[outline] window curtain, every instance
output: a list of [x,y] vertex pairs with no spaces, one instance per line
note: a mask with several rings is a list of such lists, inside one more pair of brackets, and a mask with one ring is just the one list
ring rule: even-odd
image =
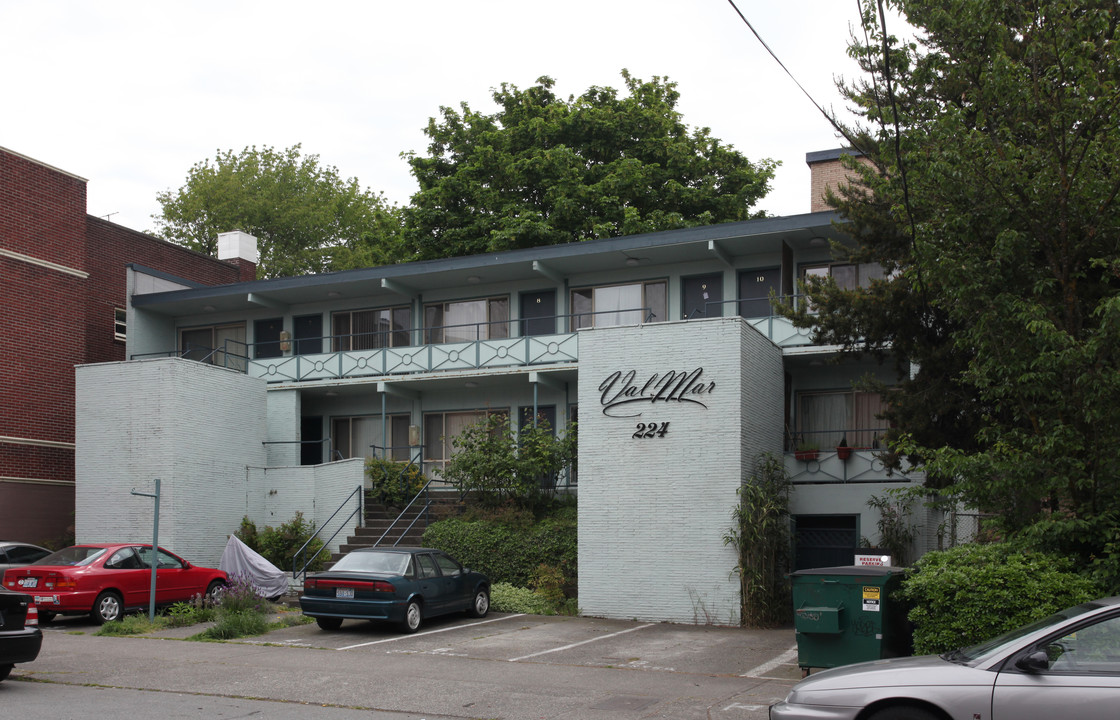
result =
[[[813,444],[822,449],[834,447],[845,437],[850,426],[852,393],[823,393],[821,394],[806,394],[801,397],[800,435],[799,442]],[[852,446],[852,437],[847,437],[847,443]]]
[[642,286],[640,284],[594,288],[594,326],[603,327],[639,324],[642,319]]
[[444,313],[444,330],[445,342],[470,342],[486,338],[486,329],[484,324],[487,320],[486,301],[481,300],[457,303],[453,303],[446,305]]
[[848,438],[848,444],[854,447],[877,447],[881,441],[883,433],[882,420],[877,417],[883,410],[882,398],[876,393],[856,392],[854,398],[853,429]]

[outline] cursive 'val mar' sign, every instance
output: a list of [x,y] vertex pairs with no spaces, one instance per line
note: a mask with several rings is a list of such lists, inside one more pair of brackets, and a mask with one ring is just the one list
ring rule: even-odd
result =
[[644,382],[636,381],[637,373],[634,369],[624,372],[620,370],[610,373],[599,387],[603,415],[613,417],[636,417],[642,414],[640,403],[685,403],[698,405],[706,409],[707,405],[700,399],[714,391],[715,382],[703,380],[703,367],[688,371],[669,371],[663,374],[653,373]]

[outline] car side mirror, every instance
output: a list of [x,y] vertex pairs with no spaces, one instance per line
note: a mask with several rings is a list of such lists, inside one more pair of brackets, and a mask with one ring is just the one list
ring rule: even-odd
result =
[[1050,659],[1048,653],[1042,650],[1038,650],[1019,658],[1015,664],[1016,668],[1025,672],[1042,672],[1048,670],[1050,666]]

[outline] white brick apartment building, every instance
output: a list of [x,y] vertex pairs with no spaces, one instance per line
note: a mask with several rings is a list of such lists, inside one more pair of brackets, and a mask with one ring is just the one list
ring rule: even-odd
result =
[[[875,543],[877,515],[867,507],[868,496],[915,481],[887,475],[875,454],[881,434],[877,398],[853,390],[853,381],[883,367],[848,359],[833,364],[839,348],[819,346],[771,311],[769,296],[790,296],[805,273],[837,273],[864,283],[879,269],[834,264],[828,242],[841,239],[831,211],[492,254],[201,288],[131,268],[127,361],[77,368],[78,540],[144,537],[152,508],[128,494],[160,476],[165,498],[160,540],[200,562],[214,562],[243,515],[274,525],[299,510],[322,525],[362,480],[362,458],[372,454],[419,458],[427,474],[437,474],[450,453],[448,438],[489,411],[509,412],[511,418],[547,416],[555,428],[579,416],[578,476],[570,479],[579,501],[579,603],[589,615],[684,622],[738,622],[735,552],[722,543],[738,493],[760,452],[782,454],[796,485],[792,502],[799,567],[843,564],[864,537]],[[793,437],[815,441],[819,457],[803,461],[793,455]],[[230,252],[252,253],[251,238],[228,235]],[[833,448],[842,437],[855,451],[843,460]]]

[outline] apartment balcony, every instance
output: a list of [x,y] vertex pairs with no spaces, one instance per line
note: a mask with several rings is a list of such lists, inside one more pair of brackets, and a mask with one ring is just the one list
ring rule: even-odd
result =
[[[178,356],[227,367],[273,383],[309,382],[369,377],[380,377],[536,366],[574,365],[578,363],[578,331],[537,334],[519,334],[524,329],[551,325],[560,328],[622,327],[658,322],[646,307],[543,318],[475,323],[440,327],[306,338],[286,338],[250,344],[230,339],[217,348],[188,344],[180,350],[131,357]],[[746,317],[745,321],[780,347],[810,346],[809,330],[796,328],[784,318],[772,314],[766,317]],[[703,322],[705,318],[692,318],[686,322]]]
[[886,450],[878,447],[831,447],[818,450],[790,450],[784,454],[784,466],[794,485],[830,484],[893,483],[905,484],[919,482],[924,478],[906,474],[909,466],[903,457],[901,470],[888,470],[880,456]]

